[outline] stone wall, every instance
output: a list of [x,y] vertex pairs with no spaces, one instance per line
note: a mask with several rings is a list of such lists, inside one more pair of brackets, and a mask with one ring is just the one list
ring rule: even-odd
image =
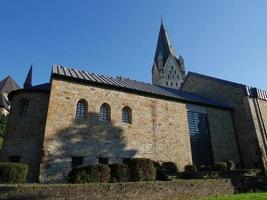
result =
[[238,149],[235,136],[232,119],[230,111],[226,111],[212,108],[208,108],[208,118],[210,131],[211,141],[213,153],[214,163],[227,160],[231,160],[235,162],[236,165],[240,165],[240,161],[239,156]]
[[[246,97],[244,88],[238,86],[230,85],[225,84],[214,80],[207,79],[192,75],[189,75],[183,86],[182,90],[196,93],[218,101],[223,104],[228,105],[234,108],[233,118],[235,130],[237,138],[237,142],[239,147],[240,157],[243,167],[248,168],[262,167],[262,159],[259,152],[258,140],[256,134],[252,116],[251,113],[249,104]],[[225,121],[223,120],[221,123]]]
[[266,170],[267,166],[267,156],[266,158],[267,152],[267,132],[266,134],[267,128],[267,101],[255,98],[247,98],[250,106],[251,111],[253,118],[255,128],[257,135],[258,140],[260,148],[260,155],[261,155],[264,162],[263,161]]
[[[224,179],[220,179],[216,180],[182,180],[163,182],[143,182],[121,183],[115,183],[109,184],[105,183],[101,184],[77,184],[73,185],[69,184],[53,185],[18,185],[6,186],[4,185],[0,186],[0,191],[1,195],[0,199],[5,200],[25,199],[30,200],[38,199],[39,200],[46,199],[63,200],[61,199],[69,200],[73,199],[82,200],[88,199],[93,200],[128,199],[132,199],[145,200],[149,199],[158,200],[187,200],[198,199],[203,197],[232,194],[235,192],[235,187],[230,180]],[[239,184],[241,188],[244,184]]]
[[1,107],[0,108],[0,114],[4,115],[8,115],[8,112],[5,108]]
[[[175,162],[179,169],[183,169],[184,166],[191,163],[191,154],[186,107],[184,103],[175,102],[152,98],[124,92],[62,80],[53,78],[52,83],[45,133],[45,142],[44,140],[45,154],[41,168],[41,180],[45,182],[53,182],[64,181],[64,178],[71,169],[71,158],[74,156],[80,156],[84,157],[84,164],[93,164],[98,162],[98,157],[106,157],[110,158],[110,162],[121,162],[123,158],[142,157],[146,157],[160,162],[167,161]],[[83,119],[75,119],[75,112],[76,104],[81,99],[87,100],[88,106],[87,116]],[[111,122],[99,121],[99,112],[100,106],[104,103],[108,103],[111,108]],[[132,124],[128,124],[121,121],[122,109],[125,106],[129,106],[132,110]]]
[[[28,179],[30,182],[34,182],[38,181],[39,173],[39,169],[41,156],[43,137],[45,125],[46,116],[48,104],[49,94],[44,92],[35,92],[35,93],[24,91],[14,95],[11,102],[11,109],[9,115],[5,133],[4,138],[3,144],[0,156],[1,161],[9,161],[9,156],[17,156],[21,157],[19,161],[29,165],[29,170]],[[20,117],[22,101],[27,100],[25,99],[29,100],[29,105],[28,114],[26,118]]]

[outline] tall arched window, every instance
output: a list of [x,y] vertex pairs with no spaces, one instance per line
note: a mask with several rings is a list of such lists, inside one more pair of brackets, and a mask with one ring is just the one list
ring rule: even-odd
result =
[[24,99],[21,104],[20,116],[24,118],[27,118],[28,116],[29,104],[29,100]]
[[111,110],[109,105],[106,103],[105,103],[101,105],[100,110],[100,120],[105,121],[110,121]]
[[122,109],[122,122],[128,123],[132,123],[132,111],[130,107],[126,106]]
[[87,110],[87,103],[86,101],[82,99],[83,100],[79,100],[76,107],[76,118],[84,118],[86,114]]

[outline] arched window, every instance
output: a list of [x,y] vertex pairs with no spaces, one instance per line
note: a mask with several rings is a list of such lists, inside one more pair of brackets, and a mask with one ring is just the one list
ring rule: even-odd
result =
[[21,104],[20,116],[24,118],[27,118],[28,116],[29,105],[29,101],[27,100],[23,100]]
[[106,103],[105,103],[101,105],[100,110],[100,120],[105,121],[110,121],[111,110],[109,105]]
[[122,109],[122,122],[128,123],[132,123],[132,111],[130,107],[126,106]]
[[84,100],[79,100],[76,107],[76,118],[84,118],[86,114],[87,110],[87,102]]

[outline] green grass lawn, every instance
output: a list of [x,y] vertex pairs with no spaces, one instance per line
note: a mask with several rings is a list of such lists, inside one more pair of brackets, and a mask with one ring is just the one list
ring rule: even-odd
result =
[[267,193],[245,193],[241,194],[237,194],[228,196],[220,197],[214,197],[200,199],[203,200],[267,200]]

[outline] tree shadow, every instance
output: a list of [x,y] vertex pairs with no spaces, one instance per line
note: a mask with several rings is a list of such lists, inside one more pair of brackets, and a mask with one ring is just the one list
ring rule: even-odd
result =
[[137,151],[132,149],[127,149],[125,138],[126,138],[126,134],[121,127],[117,127],[110,121],[100,121],[98,113],[89,112],[84,118],[75,119],[65,128],[59,130],[47,137],[45,139],[43,154],[43,158],[41,164],[40,182],[47,182],[51,183],[62,182],[66,182],[66,176],[71,169],[72,157],[83,157],[83,165],[96,164],[98,163],[98,158],[109,158],[110,163],[117,162],[122,162],[122,158],[131,158],[135,155]]

